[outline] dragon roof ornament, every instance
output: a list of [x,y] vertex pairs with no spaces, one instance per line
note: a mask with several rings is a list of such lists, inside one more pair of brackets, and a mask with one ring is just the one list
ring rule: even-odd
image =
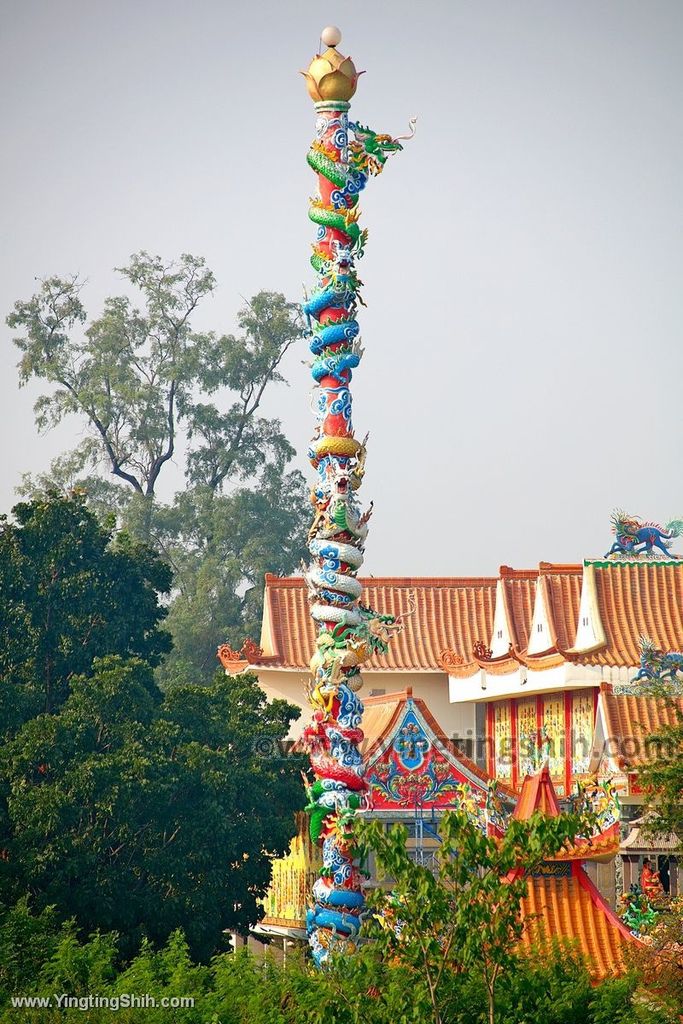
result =
[[628,514],[620,509],[614,509],[610,518],[615,539],[611,547],[604,557],[617,560],[640,560],[644,558],[662,558],[671,559],[676,557],[670,550],[674,539],[683,534],[683,519],[672,520],[664,526],[654,522],[642,521],[640,517]]

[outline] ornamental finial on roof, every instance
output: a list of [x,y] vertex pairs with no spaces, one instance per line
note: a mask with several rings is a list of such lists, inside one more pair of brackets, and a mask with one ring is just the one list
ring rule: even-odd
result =
[[612,530],[616,538],[605,558],[615,555],[632,559],[641,557],[663,557],[655,555],[655,547],[667,558],[676,558],[670,550],[673,539],[683,534],[683,520],[679,519],[670,521],[663,527],[655,522],[644,522],[637,516],[630,515],[619,509],[615,509],[611,515]]

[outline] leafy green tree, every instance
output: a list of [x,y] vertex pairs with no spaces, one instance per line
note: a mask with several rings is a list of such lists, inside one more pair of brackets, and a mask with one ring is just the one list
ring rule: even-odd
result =
[[169,608],[168,626],[174,638],[174,647],[163,667],[164,685],[203,678],[212,674],[216,661],[217,637],[239,648],[246,636],[259,638],[265,572],[287,575],[304,557],[302,509],[304,505],[303,482],[299,473],[282,475],[273,467],[265,467],[259,489],[240,488],[229,494],[214,495],[199,488],[177,496],[173,506],[157,517],[157,534],[163,547],[170,555],[174,569],[174,599]]
[[[489,1024],[496,1021],[496,997],[500,979],[515,970],[519,961],[517,950],[524,926],[519,908],[528,886],[525,877],[512,878],[511,872],[521,866],[531,873],[545,860],[553,856],[588,824],[578,815],[564,815],[553,818],[536,813],[527,821],[512,820],[502,840],[484,835],[464,812],[446,812],[441,821],[436,871],[414,862],[407,849],[407,830],[399,825],[386,833],[379,821],[364,823],[360,832],[362,840],[375,855],[379,871],[392,879],[393,894],[378,889],[372,896],[372,905],[384,927],[376,926],[373,934],[384,955],[414,972],[414,1001],[420,1004],[423,1018],[442,1024],[447,1021],[444,980],[452,975],[472,975],[481,979],[487,1001]],[[400,921],[400,936],[390,923]]]
[[149,665],[139,659],[97,658],[91,675],[72,678],[69,695],[56,714],[39,716],[26,723],[0,755],[0,773],[6,790],[5,859],[0,865],[0,892],[16,894],[28,891],[38,907],[54,906],[62,918],[74,917],[81,931],[117,931],[124,954],[133,952],[144,935],[160,943],[181,926],[195,955],[206,958],[222,943],[224,929],[244,931],[259,918],[258,899],[265,894],[270,876],[270,856],[284,854],[294,830],[293,815],[303,802],[296,760],[259,757],[259,738],[266,736],[272,746],[285,737],[296,710],[281,700],[268,704],[254,677],[230,679],[219,673],[212,687],[176,687],[162,700]]
[[[86,419],[89,435],[72,454],[71,468],[103,465],[141,497],[153,498],[162,469],[174,456],[179,421],[183,420],[192,443],[188,456],[189,480],[217,489],[231,476],[249,477],[273,455],[286,461],[293,452],[276,422],[256,415],[267,385],[284,379],[277,369],[286,351],[301,333],[294,307],[276,293],[260,292],[238,315],[241,337],[194,332],[191,319],[201,301],[214,290],[216,280],[203,259],[184,254],[176,264],[140,251],[118,272],[141,292],[146,308],[141,312],[126,295],[106,299],[102,315],[80,332],[88,317],[80,298],[83,282],[76,277],[43,279],[39,291],[26,301],[17,301],[6,323],[21,332],[14,340],[21,352],[20,379],[23,384],[35,376],[54,387],[36,400],[36,424],[42,429],[58,424],[65,416],[74,413]],[[209,396],[227,388],[235,398],[225,413],[214,404],[197,401],[197,390]]]
[[[79,445],[55,461],[47,474],[24,480],[24,492],[33,496],[55,489],[83,488],[92,506],[105,515],[113,510],[130,534],[154,545],[175,570],[174,593],[168,625],[175,640],[175,652],[164,669],[166,681],[207,679],[214,669],[217,643],[258,636],[264,571],[291,573],[303,556],[308,513],[303,475],[285,469],[294,452],[277,419],[264,418],[259,412],[266,389],[284,381],[280,368],[283,357],[301,334],[299,312],[281,294],[263,291],[252,298],[239,313],[237,335],[195,331],[193,322],[197,309],[215,288],[215,279],[203,260],[186,254],[171,264],[141,251],[119,272],[141,297],[140,309],[127,295],[106,299],[102,315],[88,323],[79,278],[47,278],[30,300],[17,302],[6,322],[18,332],[14,340],[21,352],[20,380],[40,379],[50,387],[35,403],[36,424],[46,430],[73,413],[83,420],[87,435]],[[165,467],[180,457],[187,485],[168,506],[158,500],[158,485]]]
[[110,654],[139,657],[155,667],[170,647],[170,636],[160,628],[166,613],[159,600],[170,588],[170,570],[150,549],[123,536],[116,537],[86,506],[82,495],[67,497],[54,495],[15,506],[13,522],[6,519],[0,524],[0,587],[3,597],[0,608],[0,735],[6,738],[25,721],[41,712],[54,712],[66,698],[72,676],[89,672],[95,657]]
[[[332,961],[324,972],[312,968],[299,953],[291,953],[283,965],[268,957],[255,956],[245,949],[215,956],[209,965],[197,964],[181,931],[172,933],[162,948],[145,941],[129,964],[118,965],[115,936],[96,934],[80,941],[70,921],[59,928],[27,913],[25,906],[11,922],[0,915],[0,951],[11,950],[11,937],[15,935],[28,955],[30,970],[19,969],[19,976],[4,973],[0,959],[0,1007],[6,1006],[12,993],[50,995],[63,992],[80,999],[95,991],[114,1000],[126,994],[148,994],[157,1000],[157,1008],[91,1008],[86,1016],[90,1024],[166,1024],[170,1017],[178,1024],[204,1024],[209,1020],[225,1024],[385,1024],[393,1020],[405,1024],[423,1024],[425,1017],[415,997],[416,971],[386,959],[376,944],[365,945],[356,955]],[[558,949],[520,958],[498,995],[499,1018],[507,1024],[675,1024],[679,1016],[639,989],[635,974],[593,986],[577,955]],[[487,1016],[485,988],[477,973],[444,973],[443,982],[446,1024],[484,1024]],[[1,1023],[72,1024],[85,1018],[84,1010],[0,1009]],[[47,939],[35,951],[25,944],[30,931]],[[163,999],[178,1001],[179,997],[191,997],[194,1005],[160,1004]]]
[[0,904],[0,1006],[4,1003],[7,996],[13,993],[28,992],[32,991],[40,975],[41,969],[51,956],[56,946],[60,930],[60,923],[53,907],[48,907],[38,914],[32,914],[27,896],[24,896],[13,905]]
[[652,994],[656,994],[657,1001],[680,1014],[683,1007],[683,897],[679,896],[672,900],[665,912],[659,914],[653,927],[648,930],[647,944],[635,946],[628,952],[630,964],[642,979],[652,999]]
[[[225,1024],[369,1024],[423,1024],[425,1019],[412,997],[416,980],[411,972],[386,962],[371,948],[320,971],[312,970],[299,955],[289,955],[286,964],[279,964],[269,957],[255,957],[247,950],[216,956],[208,967],[195,963],[181,933],[174,933],[161,950],[145,942],[139,953],[112,981],[108,974],[109,938],[96,936],[78,946],[66,928],[47,966],[23,992],[66,992],[80,998],[95,990],[112,998],[127,993],[147,993],[157,999],[157,1008],[124,1009],[94,1008],[88,1012],[88,1024],[166,1024],[170,1016],[178,1024],[204,1024],[209,1021]],[[576,959],[565,954],[540,961],[523,957],[500,997],[501,1020],[509,1024],[673,1024],[678,1018],[661,1010],[636,991],[636,978],[613,979],[593,988],[587,974]],[[485,992],[479,980],[471,974],[449,976],[443,980],[451,995],[446,1024],[486,1024]],[[70,1024],[85,1019],[83,1009],[42,1011],[23,1009],[0,1015],[1,1023]],[[160,1000],[191,996],[195,1004],[170,1011]]]

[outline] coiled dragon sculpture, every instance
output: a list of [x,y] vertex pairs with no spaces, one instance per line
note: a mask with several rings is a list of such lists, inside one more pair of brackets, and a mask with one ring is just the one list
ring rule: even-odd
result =
[[308,540],[311,562],[305,571],[317,637],[308,695],[314,719],[304,732],[301,745],[309,752],[313,781],[306,779],[311,837],[322,845],[323,869],[314,887],[306,924],[313,958],[321,965],[333,949],[347,952],[354,949],[364,909],[361,872],[353,832],[353,815],[367,803],[367,786],[361,750],[363,705],[359,697],[362,664],[376,652],[386,652],[392,634],[401,628],[400,620],[374,612],[360,603],[362,587],[357,577],[362,561],[371,508],[362,513],[357,494],[364,475],[367,437],[362,443],[355,437],[352,422],[351,378],[362,357],[357,313],[361,285],[354,263],[362,256],[368,233],[359,227],[359,197],[370,176],[381,172],[390,154],[403,148],[398,139],[375,133],[348,118],[349,103],[358,77],[352,62],[335,51],[341,34],[328,29],[330,48],[305,71],[311,97],[316,101],[316,135],[306,159],[317,176],[318,188],[310,202],[309,217],[318,227],[311,260],[318,282],[303,306],[310,344],[317,424],[308,455],[317,475],[310,497],[314,512]]

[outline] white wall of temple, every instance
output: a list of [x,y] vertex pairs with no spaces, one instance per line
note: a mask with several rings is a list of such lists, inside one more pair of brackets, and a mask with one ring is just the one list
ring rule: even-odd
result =
[[497,583],[496,594],[496,600],[494,616],[494,620],[490,645],[493,657],[500,657],[507,654],[511,641],[507,618],[505,612],[505,606],[502,589],[503,585],[500,578]]
[[[451,704],[449,697],[448,678],[445,673],[381,672],[365,671],[363,675],[363,687],[360,692],[361,698],[404,691],[407,687],[412,687],[413,695],[423,700],[447,737],[462,741],[475,736],[475,704]],[[270,668],[256,668],[256,672],[261,686],[269,700],[284,699],[302,709],[302,714],[290,729],[290,738],[297,739],[309,721],[311,712],[306,699],[306,688],[309,677],[308,672]]]
[[482,702],[512,697],[523,698],[528,695],[565,690],[599,686],[601,681],[612,681],[612,675],[625,676],[628,670],[611,670],[602,666],[579,665],[567,662],[561,665],[540,671],[529,670],[521,665],[517,671],[500,675],[479,671],[473,676],[466,678],[449,677],[449,695],[452,703]]

